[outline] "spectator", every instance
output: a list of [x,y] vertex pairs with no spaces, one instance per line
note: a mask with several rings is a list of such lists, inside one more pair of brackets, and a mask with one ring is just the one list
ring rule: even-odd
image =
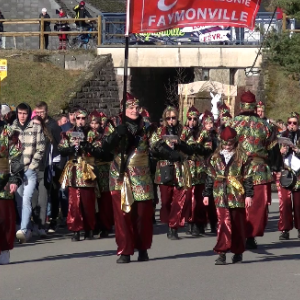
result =
[[[47,9],[45,8],[43,8],[40,15],[39,16],[40,20],[43,16],[44,19],[50,19],[50,15],[47,13]],[[44,31],[47,32],[51,32],[51,26],[50,28],[51,22],[47,21],[44,21]],[[44,34],[44,43],[45,49],[48,49],[49,43],[49,36],[48,34]],[[40,29],[41,31],[41,28]]]
[[[48,162],[53,164],[53,172],[52,183],[50,191],[51,207],[51,220],[49,229],[51,234],[56,227],[56,220],[58,216],[59,208],[59,191],[60,187],[59,180],[62,170],[64,166],[61,163],[61,157],[58,151],[58,145],[61,139],[61,129],[58,125],[56,121],[49,116],[48,115],[48,105],[44,101],[40,101],[42,102],[37,103],[35,109],[36,115],[41,117],[45,123],[46,128],[53,138],[52,142],[53,148],[52,157],[52,162]],[[43,168],[41,165],[40,167],[40,171],[46,171],[47,162],[45,157]]]
[[39,164],[43,156],[45,148],[45,138],[41,126],[34,124],[31,120],[31,107],[25,103],[21,103],[16,107],[17,118],[12,125],[12,129],[20,133],[20,139],[23,149],[24,176],[22,185],[18,189],[16,195],[17,208],[21,219],[20,229],[17,231],[16,236],[21,243],[25,243],[31,236],[31,232],[29,225],[31,214],[31,201],[34,190],[36,186],[37,176],[37,171],[39,167]]
[[[1,107],[0,116],[0,120],[5,120],[6,115],[11,111],[11,109],[9,105],[7,104],[2,104]],[[2,24],[1,22],[0,24]]]
[[[83,1],[81,1],[78,6],[77,4],[73,9],[75,11],[76,15],[76,19],[83,19],[87,17],[90,18],[92,18],[91,14],[86,10],[85,6],[85,2]],[[77,21],[75,22],[78,30],[82,31],[89,25],[84,21]]]
[[[3,49],[5,49],[5,45],[6,39],[4,36],[0,36],[0,47]],[[0,22],[0,32],[4,32],[4,29],[3,22]],[[6,18],[3,15],[1,11],[0,12],[0,19],[4,20]]]
[[68,123],[68,118],[66,114],[61,114],[59,119],[58,120],[58,124],[59,126],[63,126],[64,124]]
[[15,111],[11,111],[7,114],[6,115],[4,121],[5,119],[5,121],[8,125],[12,125],[16,118],[16,113]]
[[53,142],[53,138],[51,134],[47,129],[44,120],[38,115],[31,119],[36,124],[41,125],[42,129],[45,136],[45,149],[43,159],[40,161],[38,175],[38,197],[34,197],[32,201],[33,213],[33,219],[35,223],[38,227],[38,232],[40,237],[42,238],[46,237],[45,224],[46,223],[47,207],[49,195],[49,191],[51,186],[52,180],[52,152],[53,148],[52,144]]
[[71,108],[69,114],[68,113],[69,121],[70,122],[68,122],[63,125],[61,125],[62,132],[67,132],[67,131],[75,126],[76,119],[75,114],[76,111],[80,109],[80,107],[79,106],[75,106]]
[[[70,30],[70,28],[68,24],[64,19],[68,18],[62,8],[60,8],[59,16],[62,20],[57,22],[55,25],[54,29],[61,32],[65,32]],[[58,50],[66,50],[67,42],[67,40],[68,38],[66,33],[62,33],[64,34],[59,34],[59,46]]]

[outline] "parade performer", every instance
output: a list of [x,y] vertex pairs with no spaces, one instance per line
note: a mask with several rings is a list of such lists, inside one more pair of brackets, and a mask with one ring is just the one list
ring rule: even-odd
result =
[[222,132],[220,137],[221,141],[220,145],[212,156],[207,164],[207,177],[203,194],[204,198],[203,203],[208,206],[209,198],[213,194],[217,209],[218,221],[218,231],[217,242],[213,250],[220,255],[215,262],[216,265],[222,265],[226,264],[226,252],[230,251],[235,254],[232,259],[232,263],[237,263],[242,262],[242,255],[245,250],[246,232],[245,230],[246,218],[245,206],[248,207],[252,206],[253,187],[250,161],[247,155],[239,145],[236,131],[228,126]]
[[[152,214],[153,188],[149,162],[149,130],[150,124],[145,122],[139,113],[139,100],[127,92],[126,103],[125,120],[121,121],[121,117],[117,116],[113,118],[115,126],[109,123],[105,129],[105,142],[103,146],[105,150],[114,153],[114,158],[110,168],[109,184],[112,195],[113,206],[115,222],[115,234],[117,246],[117,253],[120,257],[117,259],[117,263],[129,263],[131,260],[130,256],[134,254],[134,249],[139,250],[138,261],[149,261],[148,250],[151,247],[153,234]],[[123,176],[120,176],[121,154],[123,146],[125,149],[125,170]]]
[[[191,202],[190,213],[188,221],[189,224],[187,234],[191,234],[193,236],[200,236],[204,232],[204,228],[206,224],[206,210],[203,204],[202,191],[203,193],[205,179],[204,164],[205,157],[194,153],[188,157],[188,162],[192,178],[192,186],[187,192],[186,197],[189,202]],[[196,107],[191,106],[187,113],[187,125],[183,129],[180,139],[190,145],[200,142],[207,150],[205,154],[207,157],[212,151],[212,142],[205,143],[205,138],[203,134],[200,139],[200,135],[199,118],[200,114]]]
[[178,120],[178,112],[176,108],[168,106],[163,113],[164,125],[157,130],[152,136],[151,141],[151,147],[153,154],[158,160],[156,169],[155,182],[160,186],[161,198],[162,203],[160,213],[160,218],[161,222],[168,224],[169,229],[167,235],[170,240],[178,240],[178,228],[184,226],[190,215],[190,199],[186,199],[186,191],[192,187],[191,174],[187,160],[188,156],[196,153],[201,155],[203,151],[203,147],[199,144],[189,145],[186,142],[179,140],[182,133],[182,127]]
[[[97,177],[97,182],[98,188],[96,193],[97,195],[98,212],[96,214],[96,231],[100,231],[100,237],[102,238],[107,237],[112,230],[114,223],[113,209],[112,202],[112,195],[109,188],[109,175],[110,165],[113,159],[113,155],[108,152],[103,152],[100,158],[95,159],[95,173]],[[102,112],[93,111],[89,116],[89,120],[90,126],[92,130],[88,134],[88,141],[91,142],[97,137],[98,143],[102,144],[104,136],[104,129],[101,125],[102,119],[106,118],[107,123],[107,116]]]
[[[76,122],[74,127],[65,133],[62,134],[62,139],[58,147],[60,153],[64,156],[69,156],[70,159],[66,165],[61,176],[60,181],[62,188],[68,187],[69,195],[69,207],[67,221],[68,229],[74,233],[71,241],[80,241],[80,231],[85,230],[85,239],[92,239],[95,225],[95,212],[96,194],[95,196],[96,177],[93,166],[95,158],[101,157],[102,151],[101,145],[98,140],[96,134],[89,132],[87,125],[87,112],[81,109],[80,109],[75,112],[76,118]],[[89,141],[86,139],[89,135]],[[92,135],[96,138],[91,138]]]
[[239,137],[239,141],[248,156],[252,158],[251,166],[253,173],[253,181],[254,189],[253,206],[246,208],[247,222],[246,227],[247,241],[246,245],[249,250],[258,248],[254,237],[263,236],[267,222],[267,210],[268,204],[271,204],[271,186],[272,178],[271,171],[276,172],[281,172],[282,161],[276,133],[269,124],[255,113],[256,105],[255,95],[249,91],[241,95],[241,113],[232,120],[232,127],[236,130]]
[[22,148],[20,141],[19,141],[17,132],[13,132],[11,128],[0,121],[0,265],[8,264],[10,260],[10,250],[12,250],[14,246],[16,227],[16,214],[14,198],[13,194],[15,193],[18,187],[22,182],[22,177],[21,173],[23,170],[23,166],[21,162]]
[[[282,240],[289,240],[289,231],[292,230],[294,226],[298,231],[298,238],[300,238],[300,174],[299,170],[295,173],[297,176],[297,180],[295,185],[291,189],[287,189],[281,186],[277,180],[277,185],[279,200],[279,209],[280,215],[278,224],[278,228],[281,232],[279,239]],[[287,126],[287,130],[282,133],[281,136],[287,138],[291,141],[294,146],[290,146],[284,145],[281,146],[281,152],[284,159],[292,159],[293,156],[300,159],[300,140],[299,119],[299,115],[293,112],[288,119]]]
[[[218,135],[216,130],[215,128],[213,114],[210,112],[206,110],[203,115],[202,122],[203,128],[200,134],[200,136],[198,142],[202,144],[206,145],[206,147],[211,147],[213,153],[215,151],[219,143]],[[210,224],[210,227],[211,233],[216,233],[217,217],[215,203],[213,197],[211,197],[209,203],[209,205],[205,207],[207,217],[206,224]],[[204,166],[202,163],[202,168],[201,172],[203,177],[206,178],[205,173]],[[224,112],[221,110],[222,115]],[[222,110],[222,105],[221,108]]]

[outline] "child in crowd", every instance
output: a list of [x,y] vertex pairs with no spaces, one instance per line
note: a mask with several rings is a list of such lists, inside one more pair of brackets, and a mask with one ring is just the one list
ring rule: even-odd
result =
[[219,254],[219,256],[214,264],[218,265],[222,265],[226,264],[226,252],[230,250],[234,255],[232,259],[233,264],[242,262],[242,255],[245,250],[246,234],[245,228],[246,220],[245,206],[252,206],[253,186],[250,168],[250,162],[247,155],[239,146],[238,141],[237,132],[232,128],[228,126],[221,132],[220,139],[220,144],[207,163],[207,177],[205,185],[205,189],[203,193],[204,199],[203,201],[205,205],[209,205],[209,198],[213,195],[217,210],[218,222],[218,230],[217,243],[213,250]]

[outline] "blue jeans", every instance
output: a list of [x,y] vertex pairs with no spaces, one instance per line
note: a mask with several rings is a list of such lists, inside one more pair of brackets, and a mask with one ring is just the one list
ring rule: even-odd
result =
[[31,201],[37,182],[37,172],[33,170],[29,169],[24,173],[23,183],[18,189],[15,195],[16,202],[17,204],[17,208],[18,212],[21,217],[21,224],[20,229],[25,231],[26,232],[29,227],[32,209],[32,205]]

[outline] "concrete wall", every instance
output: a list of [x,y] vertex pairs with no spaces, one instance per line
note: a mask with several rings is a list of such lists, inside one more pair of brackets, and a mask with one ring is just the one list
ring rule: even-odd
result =
[[[252,65],[256,56],[258,49],[257,47],[221,46],[223,47],[205,46],[201,45],[201,47],[193,45],[187,46],[147,46],[130,47],[129,54],[129,67],[191,67],[214,68],[244,68]],[[97,55],[107,54],[111,54],[116,68],[124,66],[124,46],[102,46],[97,49]],[[261,57],[259,57],[255,66],[259,67],[261,63]]]

